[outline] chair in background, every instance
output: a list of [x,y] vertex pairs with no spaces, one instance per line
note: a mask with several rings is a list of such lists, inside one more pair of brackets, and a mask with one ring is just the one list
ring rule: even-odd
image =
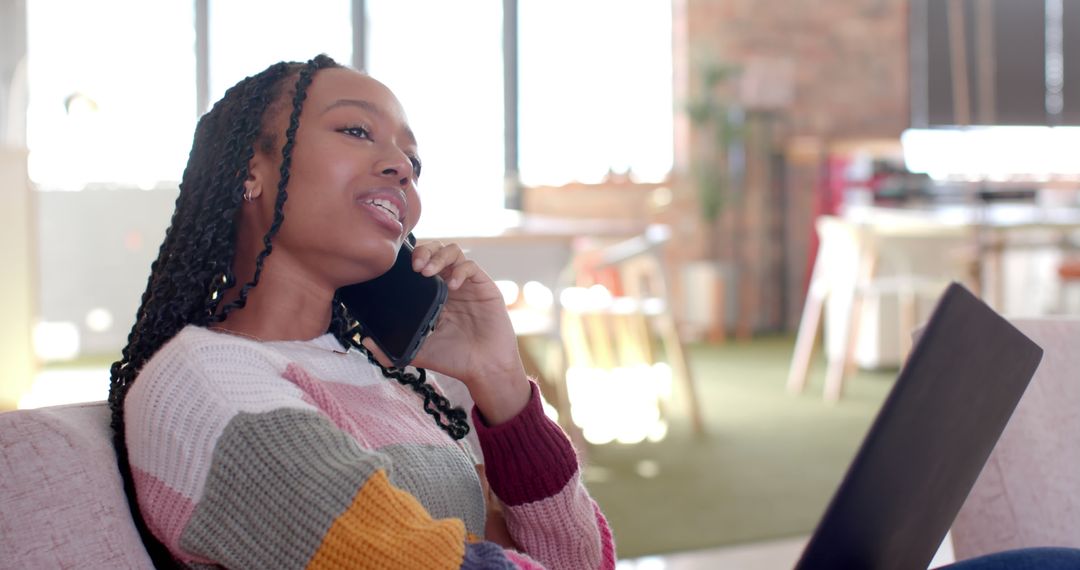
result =
[[1069,291],[1080,284],[1080,259],[1066,259],[1060,263],[1058,267],[1059,287],[1059,302],[1058,311],[1066,314],[1070,312],[1069,297]]
[[1080,350],[1080,319],[1013,319],[1014,325],[1044,349],[1044,356],[1033,378],[952,526],[951,533],[956,560],[960,560],[1002,550],[1039,546],[1080,547],[1080,434]]
[[[670,230],[664,226],[652,226],[644,234],[610,245],[588,248],[578,252],[567,271],[566,281],[574,286],[564,290],[560,302],[560,331],[568,370],[599,370],[608,371],[666,363],[670,367],[672,384],[680,387],[693,433],[702,434],[705,429],[697,391],[672,314],[664,263],[661,254],[662,246],[670,240]],[[577,291],[577,296],[568,295],[569,291]]]
[[[826,344],[827,363],[824,390],[824,400],[836,402],[842,397],[845,382],[854,374],[864,304],[870,297],[896,296],[898,308],[896,317],[898,349],[901,361],[910,349],[910,336],[918,321],[920,302],[931,302],[937,299],[951,280],[963,280],[969,262],[970,230],[910,218],[878,219],[868,223],[821,215],[816,221],[819,245],[799,326],[787,383],[788,392],[801,393],[805,388],[818,333],[826,310],[836,318],[829,319],[836,327],[828,333],[836,338]],[[926,269],[926,251],[944,260],[945,269]]]

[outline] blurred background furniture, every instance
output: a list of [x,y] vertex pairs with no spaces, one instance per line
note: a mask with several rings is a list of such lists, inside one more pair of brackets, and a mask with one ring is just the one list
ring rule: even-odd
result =
[[568,395],[563,377],[566,367],[560,338],[556,295],[567,268],[585,235],[595,240],[616,241],[630,238],[643,232],[646,225],[638,220],[573,218],[547,214],[529,214],[505,209],[498,214],[477,219],[457,219],[429,226],[420,241],[456,242],[502,289],[518,341],[519,350],[527,373],[538,381],[543,398],[557,413],[559,422],[582,452],[584,448],[580,431],[570,420]]
[[[694,434],[703,434],[705,429],[698,393],[673,316],[662,249],[670,241],[671,233],[667,226],[653,225],[640,235],[618,242],[584,247],[577,252],[568,268],[566,281],[570,286],[560,292],[560,333],[566,360],[565,381],[569,384],[580,382],[579,386],[606,382],[595,377],[610,375],[610,387],[617,392],[606,396],[615,399],[635,390],[659,396],[657,406],[669,419],[672,411],[666,408],[666,401],[677,395]],[[574,385],[568,387],[570,407],[577,404],[592,407],[597,403],[575,402]],[[579,398],[595,398],[584,391],[578,391]],[[618,375],[625,375],[627,384],[619,386]]]
[[951,531],[955,556],[960,560],[1000,550],[1039,546],[1059,546],[1080,547],[1080,447],[1076,444],[1080,435],[1080,365],[1080,319],[1068,318],[1013,319],[1016,326],[1044,349],[1043,360],[955,521]]
[[1062,261],[1058,266],[1059,288],[1059,298],[1057,310],[1063,314],[1067,314],[1071,313],[1070,293],[1080,285],[1080,259],[1070,258]]
[[118,568],[144,569],[153,567],[132,520],[112,444],[109,409],[105,402],[88,403],[0,413],[0,566],[15,568]]
[[[841,398],[846,380],[851,377],[857,363],[871,366],[898,366],[910,349],[910,336],[919,320],[928,314],[934,302],[951,280],[963,281],[971,258],[971,228],[936,222],[912,215],[876,215],[871,218],[820,216],[816,222],[819,245],[799,326],[787,383],[788,392],[799,393],[804,389],[819,329],[825,316],[827,366],[824,393],[825,400],[836,401]],[[857,362],[861,342],[872,346],[861,351],[873,353],[869,361]],[[883,332],[875,317],[894,324],[894,330]],[[894,302],[895,311],[881,311],[888,301]],[[866,303],[876,303],[868,312]],[[880,335],[886,342],[876,342]]]

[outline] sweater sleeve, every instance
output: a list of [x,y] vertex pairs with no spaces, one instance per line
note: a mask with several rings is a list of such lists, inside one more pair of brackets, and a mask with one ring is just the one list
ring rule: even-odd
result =
[[[178,560],[190,564],[213,564],[231,568],[542,568],[529,557],[507,551],[468,533],[462,519],[434,519],[416,497],[392,484],[394,461],[382,453],[367,449],[279,373],[269,370],[249,370],[243,381],[228,383],[229,378],[208,377],[204,369],[171,361],[168,366],[148,366],[125,400],[127,438],[139,507],[149,527]],[[232,393],[239,384],[247,389],[242,396]]]
[[530,555],[552,570],[567,569],[611,569],[615,567],[615,551],[613,538],[606,520],[582,483],[576,452],[562,429],[544,414],[537,385],[533,382],[531,398],[523,411],[510,420],[496,426],[488,426],[477,409],[473,407],[473,419],[485,459],[485,467],[492,490],[503,504],[508,529],[513,539]]

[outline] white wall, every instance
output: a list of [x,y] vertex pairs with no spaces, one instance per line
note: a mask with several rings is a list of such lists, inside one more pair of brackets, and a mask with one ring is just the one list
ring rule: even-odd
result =
[[[39,208],[37,237],[40,247],[40,319],[45,322],[73,322],[79,331],[81,355],[119,355],[131,327],[154,260],[170,219],[178,190],[101,189],[76,192],[36,192]],[[85,320],[89,312],[98,308],[106,310],[113,318],[112,327],[100,332],[91,329]]]

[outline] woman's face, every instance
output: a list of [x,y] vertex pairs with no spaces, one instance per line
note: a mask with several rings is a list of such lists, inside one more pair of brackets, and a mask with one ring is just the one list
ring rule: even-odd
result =
[[[389,269],[407,233],[417,224],[421,208],[416,186],[419,169],[417,145],[400,104],[388,88],[370,77],[348,69],[327,69],[317,72],[307,92],[293,149],[284,222],[273,241],[273,268],[291,267],[333,288],[374,278]],[[258,215],[241,217],[241,231],[255,231],[260,239],[272,221],[281,160],[280,151],[292,106],[287,100],[267,126],[276,132],[279,145],[271,157],[257,150],[246,186],[259,194],[254,203]]]

